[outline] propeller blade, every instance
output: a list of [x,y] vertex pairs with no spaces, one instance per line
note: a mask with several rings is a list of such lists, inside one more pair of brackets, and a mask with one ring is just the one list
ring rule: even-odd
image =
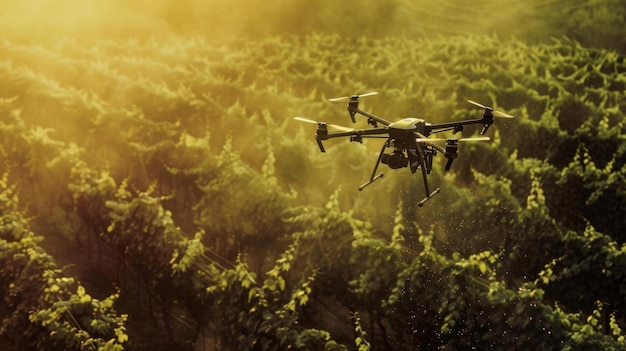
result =
[[338,125],[333,124],[329,124],[328,123],[329,131],[334,132],[350,132],[354,130],[353,128],[346,127]]
[[350,97],[345,96],[343,97],[332,98],[328,99],[330,102],[337,102],[349,99]]
[[340,97],[327,99],[332,102],[336,102],[345,100],[350,99],[354,97],[358,98],[360,97],[364,97],[371,96],[379,94],[378,92],[369,92],[367,93],[355,95],[347,96]]
[[314,124],[318,125],[320,127],[324,126],[328,127],[328,130],[332,132],[349,132],[354,130],[354,129],[338,125],[332,124],[327,124],[323,122],[320,122],[316,121],[303,117],[294,117],[294,119],[302,122]]
[[365,93],[363,94],[357,95],[357,97],[362,97],[373,96],[379,94],[378,92],[374,91],[372,92]]
[[434,142],[441,141],[445,141],[445,139],[439,138],[429,138],[426,136],[418,132],[415,132],[416,140],[416,142],[421,143],[425,143],[434,144]]
[[466,100],[470,103],[476,106],[486,110],[491,110],[491,108],[483,105],[479,103],[472,100]]
[[495,110],[493,111],[492,112],[494,117],[505,118],[515,118],[515,117],[504,112]]
[[316,124],[316,125],[320,123],[319,122],[303,117],[294,117],[294,120],[296,120],[307,123]]
[[445,141],[447,139],[437,138],[416,138],[416,142],[421,143],[419,142],[429,143],[441,141]]
[[489,111],[492,111],[492,115],[495,117],[504,118],[513,118],[515,117],[504,112],[500,111],[493,110],[492,108],[481,104],[475,101],[471,100],[466,100],[470,103],[476,106]]

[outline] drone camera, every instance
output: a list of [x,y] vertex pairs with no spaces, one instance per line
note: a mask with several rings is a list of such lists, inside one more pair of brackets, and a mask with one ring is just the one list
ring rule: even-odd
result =
[[381,162],[388,165],[392,169],[396,169],[403,168],[408,166],[408,160],[401,151],[395,151],[391,154],[386,154],[384,152],[381,156]]

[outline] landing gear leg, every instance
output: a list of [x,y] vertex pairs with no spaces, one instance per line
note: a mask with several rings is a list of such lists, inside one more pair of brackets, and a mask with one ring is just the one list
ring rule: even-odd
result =
[[426,163],[425,156],[422,150],[418,148],[418,155],[423,177],[424,187],[427,196],[418,203],[418,207],[423,207],[424,203],[440,192],[440,188],[436,188],[431,194],[429,190],[427,175],[431,169],[426,167]]
[[369,180],[358,188],[359,191],[361,191],[367,186],[374,182],[376,180],[383,177],[384,173],[382,172],[377,175],[376,174],[377,169],[381,161],[383,153],[387,146],[386,142],[382,147],[378,158],[374,168],[371,176]]
[[440,188],[436,188],[434,191],[425,198],[418,203],[418,207],[422,207],[426,201],[430,200],[432,197],[440,192]]

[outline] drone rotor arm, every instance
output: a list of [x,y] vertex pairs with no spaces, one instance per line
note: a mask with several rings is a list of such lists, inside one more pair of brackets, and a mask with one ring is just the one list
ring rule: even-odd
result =
[[381,124],[385,126],[390,126],[391,122],[375,115],[357,108],[356,108],[352,110],[349,109],[350,113],[359,114],[366,117],[371,120]]
[[388,129],[384,128],[375,128],[371,129],[354,129],[347,131],[332,132],[328,133],[325,137],[327,139],[341,137],[348,137],[352,136],[363,137],[369,137],[374,138],[379,137],[384,134],[388,134]]
[[472,119],[459,121],[449,122],[437,123],[430,125],[430,133],[438,133],[453,130],[461,129],[463,126],[475,124],[482,124],[485,122],[483,118],[479,119]]
[[349,137],[351,141],[358,141],[360,142],[362,138],[383,138],[388,139],[388,136],[383,136],[383,134],[387,134],[388,130],[383,128],[371,129],[357,129],[335,132],[328,132],[328,130],[323,128],[318,128],[315,138],[321,151],[322,152],[326,152],[321,141],[325,140],[342,137]]

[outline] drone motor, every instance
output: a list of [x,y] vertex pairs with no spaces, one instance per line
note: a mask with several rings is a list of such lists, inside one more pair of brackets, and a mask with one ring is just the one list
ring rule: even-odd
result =
[[446,144],[444,155],[444,157],[448,159],[444,169],[447,171],[449,170],[452,164],[453,160],[457,158],[458,154],[458,140],[456,139],[447,139]]
[[458,154],[458,140],[456,139],[446,139],[446,144],[444,156],[445,158],[452,159],[457,158]]

